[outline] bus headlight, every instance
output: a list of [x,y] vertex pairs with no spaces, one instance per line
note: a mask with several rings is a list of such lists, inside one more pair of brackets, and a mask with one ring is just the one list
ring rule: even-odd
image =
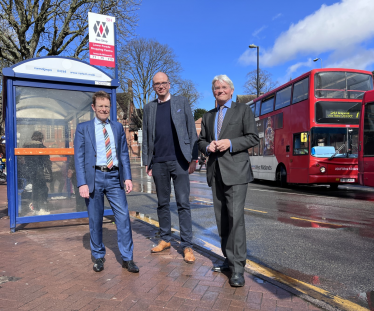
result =
[[320,169],[321,174],[322,173],[325,173],[326,172],[326,168],[322,166]]

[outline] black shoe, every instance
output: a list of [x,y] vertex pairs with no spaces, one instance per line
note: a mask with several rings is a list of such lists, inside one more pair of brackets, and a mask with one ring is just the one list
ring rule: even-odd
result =
[[123,267],[127,269],[128,271],[133,273],[137,273],[139,272],[139,268],[137,266],[134,262],[133,260],[128,260],[130,261],[123,261]]
[[104,258],[98,258],[97,260],[96,258],[94,265],[93,264],[93,269],[95,272],[99,272],[103,270],[104,268]]
[[230,269],[228,265],[229,264],[224,263],[224,264],[216,266],[213,266],[212,271],[216,272],[220,272],[229,271]]
[[245,282],[243,273],[232,273],[232,275],[229,281],[230,285],[233,287],[240,287],[244,286]]

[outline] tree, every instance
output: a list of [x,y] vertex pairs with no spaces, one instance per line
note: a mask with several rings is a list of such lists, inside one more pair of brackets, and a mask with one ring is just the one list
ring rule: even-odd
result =
[[175,82],[173,82],[174,87],[171,90],[174,96],[175,95],[180,95],[185,97],[188,101],[191,106],[191,109],[193,109],[198,101],[199,100],[203,97],[201,93],[198,92],[194,84],[191,80],[186,80],[180,79]]
[[[268,92],[276,87],[278,83],[276,80],[275,83],[272,79],[272,74],[266,70],[260,69],[259,72],[259,94]],[[249,95],[257,94],[257,70],[251,70],[246,76],[247,80],[244,85],[244,89],[246,94],[251,94]]]
[[137,20],[136,10],[138,9],[141,0],[43,0],[41,4],[39,0],[32,1],[28,0],[0,0],[0,58],[14,65],[23,60],[41,56],[64,55],[82,59],[87,55],[88,47],[88,11],[116,17],[119,40],[117,42],[127,42],[132,33]]
[[138,108],[135,112],[141,124],[143,108],[148,102],[156,97],[152,84],[153,77],[156,73],[161,71],[168,75],[171,85],[171,94],[176,95],[182,95],[186,97],[191,105],[195,104],[201,96],[197,91],[194,84],[191,80],[185,80],[181,79],[180,75],[182,68],[173,51],[167,44],[162,44],[152,39],[138,38],[130,41],[119,53],[118,62],[120,83],[123,90],[127,92],[127,81],[132,80],[132,91],[134,98],[134,103]]
[[198,108],[196,110],[195,108],[194,115],[194,120],[196,121],[204,115],[207,111],[206,109]]

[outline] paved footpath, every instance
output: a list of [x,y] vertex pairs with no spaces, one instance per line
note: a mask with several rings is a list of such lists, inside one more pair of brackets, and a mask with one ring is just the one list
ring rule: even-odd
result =
[[172,248],[159,254],[151,254],[150,249],[157,241],[157,228],[134,218],[131,219],[134,243],[134,259],[140,269],[140,274],[133,274],[122,268],[118,249],[115,225],[110,218],[105,218],[103,228],[104,240],[107,250],[104,272],[96,273],[92,270],[89,242],[88,220],[84,219],[30,224],[22,227],[16,233],[10,234],[6,206],[6,186],[0,184],[0,310],[90,310],[232,310],[277,310],[281,311],[292,310],[320,310],[311,304],[270,283],[263,282],[249,274],[245,274],[246,285],[241,288],[230,288],[227,274],[212,273],[211,266],[221,261],[211,253],[200,250],[195,251],[197,262],[191,265],[184,262],[178,241],[172,242]]

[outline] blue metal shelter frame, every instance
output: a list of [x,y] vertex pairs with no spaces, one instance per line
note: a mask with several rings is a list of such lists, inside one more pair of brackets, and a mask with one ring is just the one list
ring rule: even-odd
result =
[[[3,85],[3,115],[5,115],[6,139],[7,182],[8,209],[8,213],[10,217],[10,231],[14,233],[18,224],[40,222],[66,219],[83,218],[88,216],[87,211],[81,212],[65,213],[45,215],[26,216],[22,217],[18,216],[19,201],[17,175],[17,156],[15,152],[17,137],[16,98],[16,86],[39,88],[89,92],[96,92],[100,90],[104,90],[111,95],[111,106],[110,117],[113,121],[117,119],[116,102],[116,90],[119,86],[118,79],[114,79],[100,69],[96,67],[75,59],[62,57],[42,57],[21,62],[11,67],[3,69],[4,82]],[[95,80],[67,78],[66,77],[27,73],[17,71],[17,67],[24,65],[31,65],[36,61],[44,60],[60,62],[66,60],[78,66],[90,66],[92,70],[100,72],[105,81]],[[104,216],[113,215],[112,209],[104,209]]]

